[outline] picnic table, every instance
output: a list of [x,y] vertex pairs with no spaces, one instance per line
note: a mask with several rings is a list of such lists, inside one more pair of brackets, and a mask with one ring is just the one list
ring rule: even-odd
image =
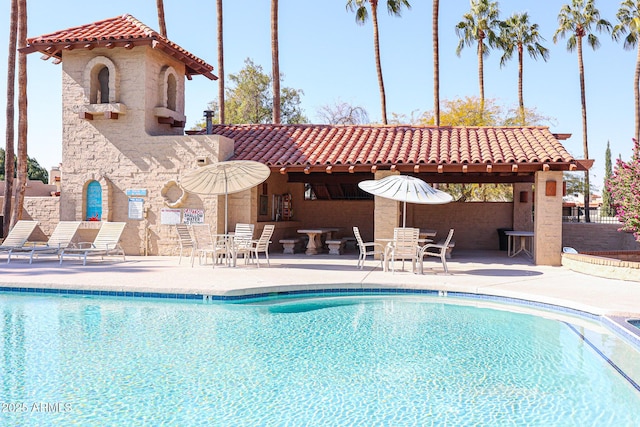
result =
[[305,253],[308,255],[315,255],[319,253],[323,246],[323,240],[332,240],[333,233],[339,231],[339,228],[327,227],[319,227],[321,228],[298,229],[297,232],[303,234],[307,234],[309,238],[306,249]]

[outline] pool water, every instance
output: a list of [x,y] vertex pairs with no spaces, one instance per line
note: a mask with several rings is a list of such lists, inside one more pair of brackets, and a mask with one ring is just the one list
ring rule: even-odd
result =
[[322,426],[524,425],[565,426],[602,425],[632,426],[640,419],[640,390],[578,334],[584,335],[606,353],[622,355],[632,367],[640,365],[640,354],[616,337],[580,326],[526,314],[440,302],[413,297],[346,297],[273,300],[244,304],[209,304],[142,299],[44,296],[0,294],[1,332],[0,357],[0,425],[31,425]]

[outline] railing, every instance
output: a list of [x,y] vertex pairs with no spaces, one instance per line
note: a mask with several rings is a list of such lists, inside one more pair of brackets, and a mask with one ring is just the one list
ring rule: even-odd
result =
[[[585,219],[584,208],[572,207],[570,208],[563,208],[563,222],[583,223],[586,222]],[[599,208],[591,208],[590,211],[590,222],[594,223],[598,223],[619,224],[620,222],[617,216],[611,216],[601,215]]]

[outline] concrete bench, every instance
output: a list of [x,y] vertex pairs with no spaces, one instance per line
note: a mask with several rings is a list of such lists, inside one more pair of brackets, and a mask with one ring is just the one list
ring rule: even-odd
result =
[[296,247],[300,245],[303,239],[299,238],[287,238],[285,239],[281,239],[280,238],[279,243],[283,245],[283,254],[294,254],[296,250]]
[[[455,241],[453,240],[451,240],[448,245],[448,248],[447,248],[445,257],[450,260],[452,252],[455,247]],[[439,244],[444,244],[444,242],[446,241],[442,240],[437,243]]]
[[329,249],[329,254],[332,255],[339,255],[343,253],[344,246],[346,242],[346,239],[336,239],[332,240],[326,240],[325,242],[327,245]]

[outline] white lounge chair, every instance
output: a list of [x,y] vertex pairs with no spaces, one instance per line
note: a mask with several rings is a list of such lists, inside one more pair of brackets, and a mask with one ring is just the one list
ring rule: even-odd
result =
[[446,261],[446,256],[448,248],[454,233],[454,229],[450,229],[447,237],[443,243],[429,243],[425,245],[420,249],[419,256],[419,270],[420,274],[423,274],[423,264],[424,256],[431,256],[440,257],[445,273],[448,273],[448,269]]
[[93,242],[80,242],[76,248],[64,248],[60,254],[60,263],[61,265],[65,257],[79,257],[83,259],[83,265],[86,265],[87,257],[92,256],[100,256],[102,260],[106,256],[122,255],[123,261],[126,260],[124,251],[119,243],[121,236],[126,224],[125,222],[103,222]]
[[0,252],[8,252],[7,264],[10,262],[10,257],[12,252],[23,248],[32,233],[37,225],[37,221],[29,220],[18,220],[0,246]]
[[353,230],[360,253],[359,254],[358,262],[357,266],[361,269],[363,269],[365,260],[368,255],[374,256],[379,256],[381,265],[382,266],[384,254],[384,247],[381,243],[373,242],[364,242],[359,231],[359,227],[355,226],[354,225]]
[[7,262],[9,263],[12,255],[18,256],[25,255],[29,255],[29,265],[33,262],[34,256],[37,257],[40,255],[54,255],[59,256],[62,250],[72,246],[72,241],[81,222],[79,221],[60,221],[49,238],[47,242],[40,243],[36,242],[28,242],[24,245],[9,252]]
[[399,227],[394,229],[394,240],[388,244],[385,250],[385,268],[391,261],[391,268],[394,273],[395,271],[395,260],[402,260],[402,267],[404,270],[404,264],[405,260],[410,260],[412,264],[412,272],[416,272],[416,265],[418,258],[418,254],[420,247],[418,243],[419,239],[419,228],[409,228]]

